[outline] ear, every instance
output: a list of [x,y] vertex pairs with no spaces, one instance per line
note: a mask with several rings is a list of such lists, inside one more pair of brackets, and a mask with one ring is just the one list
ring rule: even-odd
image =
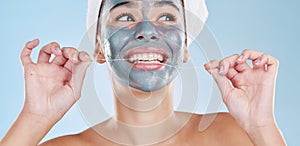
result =
[[106,62],[106,60],[104,54],[102,47],[101,49],[100,39],[98,36],[96,40],[96,45],[94,53],[94,57],[98,63],[102,64]]
[[185,45],[183,57],[183,61],[184,63],[188,62],[190,58],[190,54],[188,50],[188,47],[186,46]]

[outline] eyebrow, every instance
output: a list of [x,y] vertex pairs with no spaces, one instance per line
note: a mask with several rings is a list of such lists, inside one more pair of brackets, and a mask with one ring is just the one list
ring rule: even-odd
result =
[[171,1],[158,1],[160,2],[156,2],[154,5],[154,7],[161,7],[165,5],[169,5],[175,8],[179,11],[179,8]]
[[111,11],[116,8],[121,6],[125,6],[131,8],[135,6],[137,6],[137,4],[135,3],[133,3],[129,1],[124,1],[126,2],[122,2],[117,4],[113,6],[110,10]]

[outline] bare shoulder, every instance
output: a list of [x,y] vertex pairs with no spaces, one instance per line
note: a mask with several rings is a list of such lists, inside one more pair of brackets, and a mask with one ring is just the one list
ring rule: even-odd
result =
[[63,136],[52,139],[45,142],[39,145],[42,146],[88,146],[95,145],[95,143],[94,138],[96,134],[94,132],[91,128],[88,129],[78,134],[70,135]]
[[[189,123],[192,124],[190,127],[196,127],[197,132],[195,132],[197,137],[201,137],[206,139],[208,143],[214,143],[218,146],[220,142],[220,145],[235,145],[251,146],[253,145],[246,132],[242,129],[240,127],[236,122],[234,118],[228,113],[214,113],[216,114],[212,114],[200,115],[194,114],[191,119]],[[205,128],[201,127],[203,126],[207,128]]]
[[81,145],[80,134],[76,134],[74,135],[70,135],[58,137],[47,141],[39,145],[42,146],[68,146],[70,145],[77,146]]
[[[170,140],[175,140],[176,142],[180,142],[184,139],[189,143],[200,145],[223,146],[242,146],[240,145],[247,146],[253,146],[253,145],[248,136],[239,126],[233,118],[229,113],[219,113],[215,114],[211,114],[201,115],[193,114],[190,118],[189,122],[187,122],[183,129]],[[94,128],[90,128],[78,134],[59,137],[48,141],[40,145],[43,146],[81,146],[104,145],[117,145],[112,143],[95,132]],[[204,130],[199,129],[199,128],[204,120],[204,124],[210,125]],[[211,123],[206,123],[206,119],[213,119]],[[185,115],[185,113],[178,113],[181,115]]]

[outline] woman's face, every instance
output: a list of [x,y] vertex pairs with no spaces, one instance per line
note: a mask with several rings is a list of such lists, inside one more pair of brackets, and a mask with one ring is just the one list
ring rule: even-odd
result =
[[166,86],[176,77],[178,67],[183,61],[183,55],[186,37],[184,30],[184,15],[181,0],[106,0],[102,6],[101,17],[98,25],[99,27],[98,33],[99,35],[101,47],[104,52],[106,60],[114,78],[120,82],[134,88],[147,92],[154,91]]

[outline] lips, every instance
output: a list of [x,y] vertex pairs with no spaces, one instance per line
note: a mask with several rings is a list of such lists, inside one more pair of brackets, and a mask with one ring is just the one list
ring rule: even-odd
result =
[[168,59],[168,55],[165,52],[165,51],[159,48],[149,47],[137,47],[127,51],[125,57],[130,65],[134,68],[138,70],[150,71],[151,70],[159,70],[163,68],[165,66]]

